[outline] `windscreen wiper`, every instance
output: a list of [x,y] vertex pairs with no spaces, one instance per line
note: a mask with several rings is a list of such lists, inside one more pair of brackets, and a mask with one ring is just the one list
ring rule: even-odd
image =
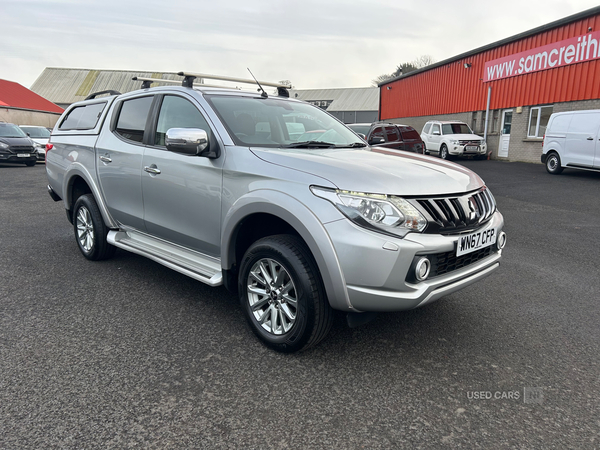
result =
[[355,142],[350,144],[344,145],[339,145],[335,147],[337,148],[350,148],[365,147],[368,145],[363,142]]
[[320,141],[304,141],[302,142],[298,142],[284,146],[282,148],[332,148],[336,146],[336,144],[328,142]]

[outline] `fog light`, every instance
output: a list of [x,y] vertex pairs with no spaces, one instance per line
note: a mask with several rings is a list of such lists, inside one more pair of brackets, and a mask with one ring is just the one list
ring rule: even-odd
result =
[[419,281],[424,281],[428,276],[430,272],[431,266],[430,260],[425,257],[421,257],[418,261],[415,267],[415,278]]
[[507,238],[505,233],[503,232],[498,236],[496,244],[498,250],[502,250],[505,247]]

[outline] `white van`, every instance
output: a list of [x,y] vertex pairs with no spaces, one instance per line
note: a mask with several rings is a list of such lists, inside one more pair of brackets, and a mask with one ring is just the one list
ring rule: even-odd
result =
[[599,140],[600,118],[600,110],[583,110],[557,113],[551,114],[544,138],[541,160],[550,174],[560,174],[565,167],[585,170],[600,171],[600,144]]

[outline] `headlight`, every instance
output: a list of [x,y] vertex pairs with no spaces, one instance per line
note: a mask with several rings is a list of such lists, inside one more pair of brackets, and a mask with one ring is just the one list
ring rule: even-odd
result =
[[4,149],[8,149],[9,147],[9,145],[5,143],[1,142],[0,143],[0,148]]
[[450,140],[450,143],[456,145],[460,144],[459,143],[459,140]]
[[329,189],[312,186],[311,190],[315,195],[331,202],[348,218],[360,226],[380,232],[402,237],[411,231],[422,232],[427,225],[427,221],[415,207],[401,197],[379,194],[373,194]]
[[37,149],[45,149],[45,145],[39,144],[41,143],[34,142],[34,147]]

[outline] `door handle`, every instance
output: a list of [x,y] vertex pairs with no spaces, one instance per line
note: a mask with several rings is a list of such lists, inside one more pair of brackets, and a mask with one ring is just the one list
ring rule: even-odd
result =
[[161,173],[161,171],[154,165],[150,166],[146,166],[144,167],[144,171],[148,172],[148,173],[157,175]]
[[587,140],[593,140],[593,137],[588,137]]
[[99,156],[99,158],[102,162],[107,163],[113,162],[112,161],[112,160],[109,156],[105,155],[103,155]]

